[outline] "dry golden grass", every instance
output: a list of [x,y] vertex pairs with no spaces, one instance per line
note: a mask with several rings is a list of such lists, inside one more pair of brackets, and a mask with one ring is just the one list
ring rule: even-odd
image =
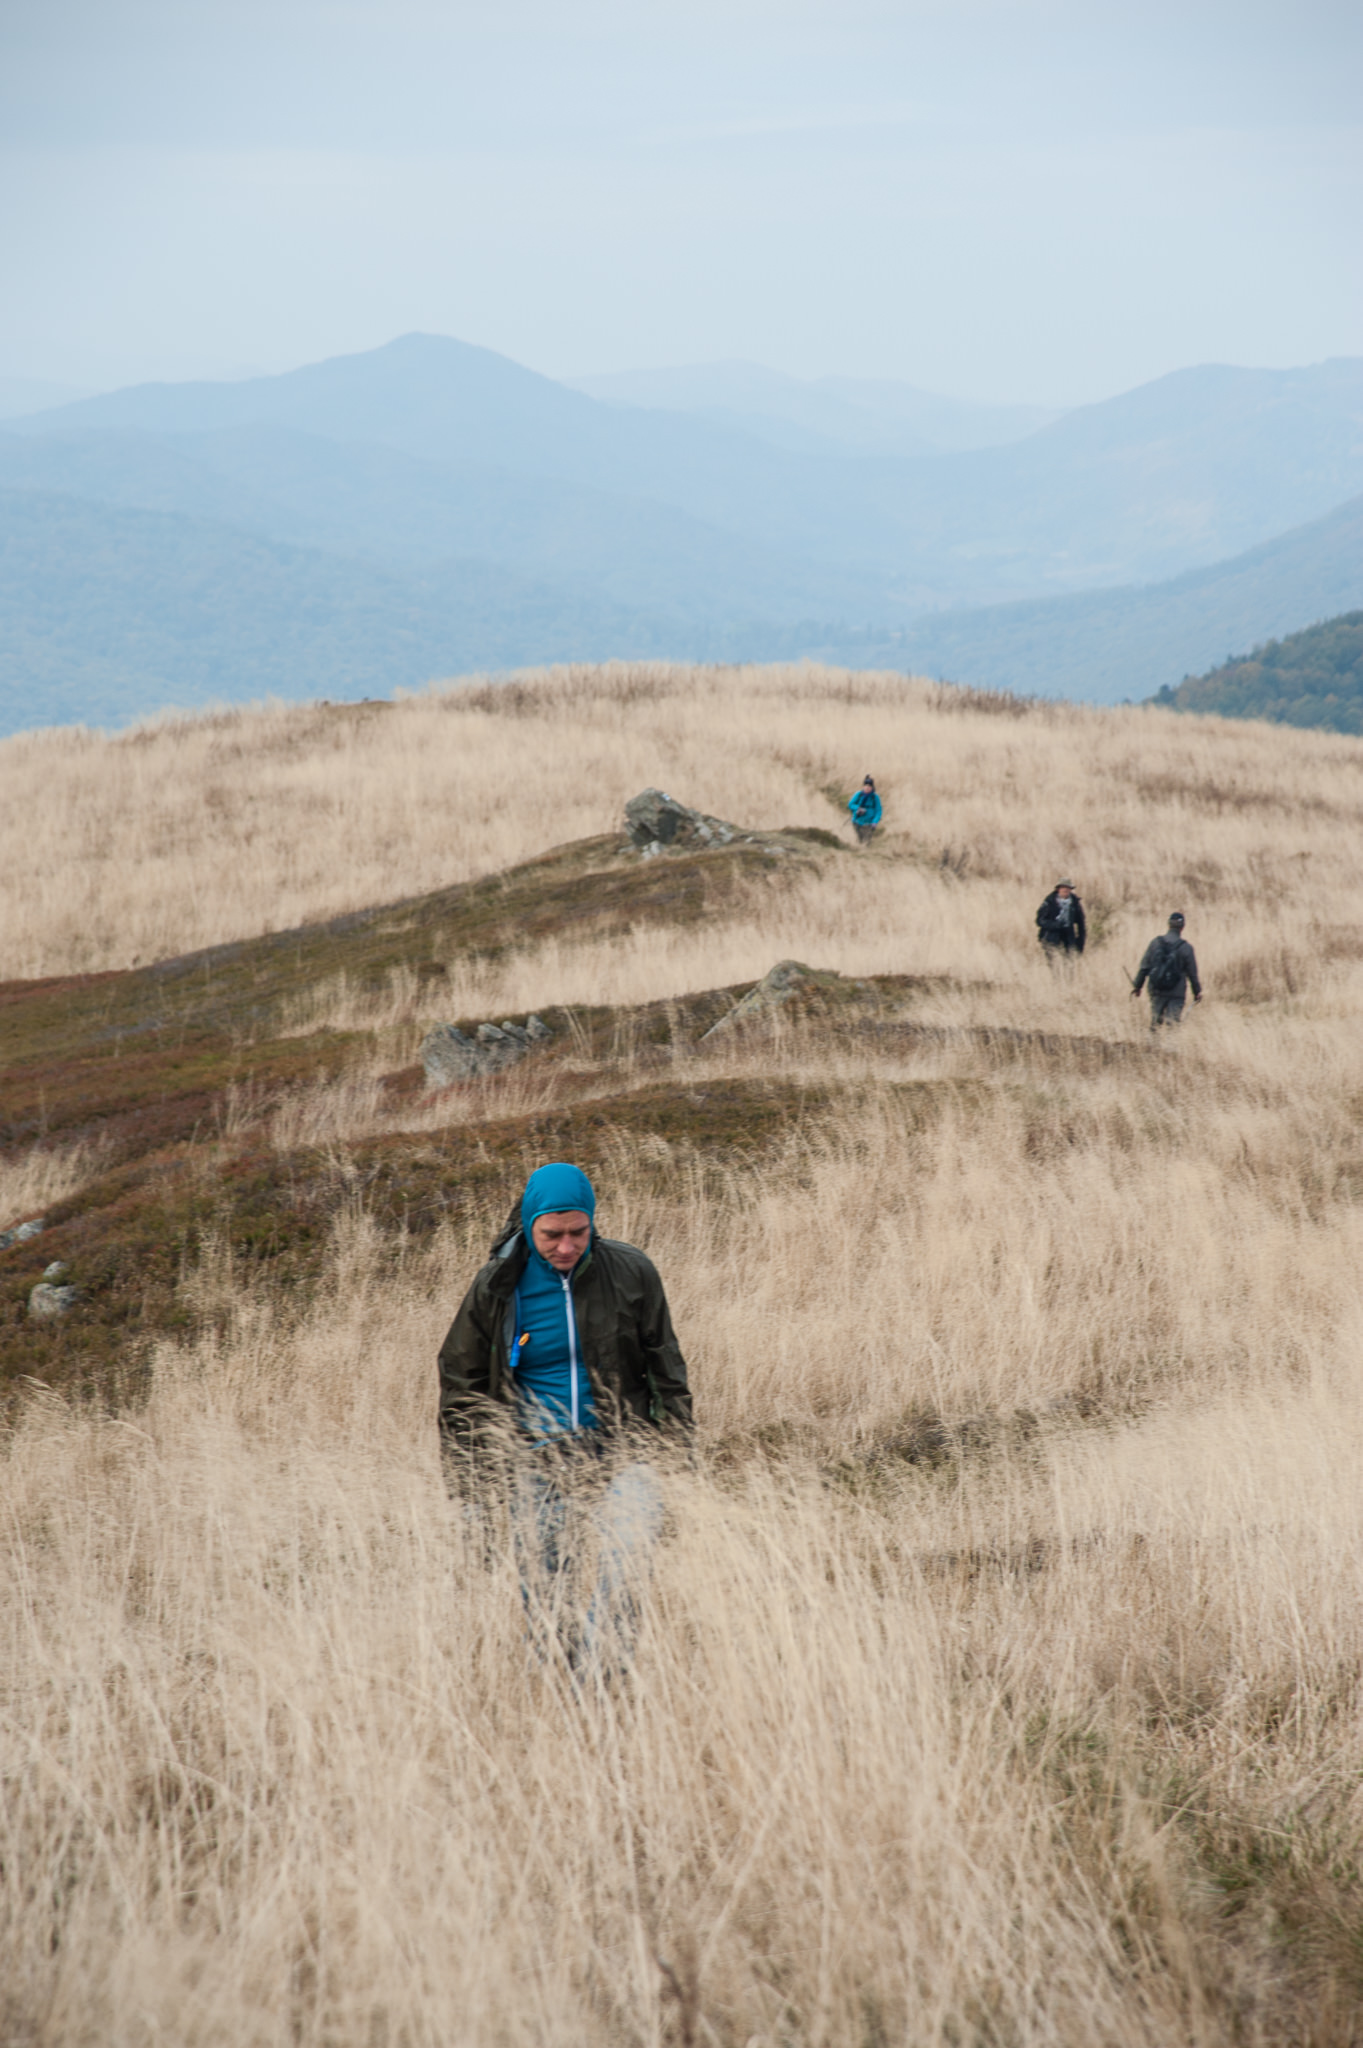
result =
[[86,1143],[62,1147],[39,1143],[0,1160],[0,1214],[5,1226],[39,1214],[46,1208],[65,1199],[97,1175],[105,1159],[103,1147]]
[[[312,711],[188,723],[117,741],[11,741],[52,792],[41,904],[21,917],[13,958],[35,973],[116,960],[418,890],[613,824],[622,798],[649,781],[746,824],[829,823],[823,788],[877,770],[899,839],[737,904],[727,925],[522,953],[457,985],[451,1007],[497,1014],[558,1000],[633,1000],[754,977],[785,952],[829,966],[950,976],[907,1006],[918,1035],[791,1032],[677,1061],[682,1090],[752,1072],[809,1086],[811,1109],[777,1150],[728,1164],[620,1134],[602,1184],[602,1225],[649,1247],[664,1272],[698,1392],[701,1457],[665,1475],[670,1514],[632,1688],[584,1703],[527,1655],[506,1530],[471,1527],[445,1500],[434,1455],[433,1356],[492,1216],[418,1246],[380,1234],[358,1200],[339,1225],[327,1285],[295,1304],[210,1255],[184,1283],[202,1333],[159,1353],[146,1406],[111,1419],[37,1395],[4,1442],[0,1522],[0,2040],[46,2048],[638,2043],[1337,2048],[1363,2041],[1363,1583],[1360,1579],[1363,1291],[1359,742],[1141,713],[993,715],[907,684],[796,673],[644,678],[634,671],[474,692],[349,718],[339,742]],[[427,1021],[406,982],[382,1002],[333,986],[312,1014],[374,1024],[374,1064],[276,1109],[275,1143],[334,1148],[375,1129],[507,1111],[501,1098],[384,1110],[374,1075]],[[1178,1038],[1152,1045],[1121,977],[1178,892],[1210,990]],[[1078,974],[1050,974],[1030,932],[1035,902],[1071,868],[1104,929]],[[81,900],[107,905],[107,928],[62,919]],[[102,830],[76,829],[97,790]]]
[[[811,669],[692,670],[620,667],[532,679],[510,688],[455,688],[384,707],[286,707],[156,723],[116,737],[77,730],[24,734],[0,744],[0,858],[12,882],[0,974],[7,978],[121,966],[420,892],[515,863],[559,842],[617,829],[624,800],[649,783],[748,826],[847,825],[841,801],[869,767],[876,771],[897,845],[935,872],[942,861],[1001,892],[962,925],[949,892],[895,896],[907,877],[868,887],[868,917],[917,944],[916,915],[928,918],[930,944],[989,950],[1015,942],[1018,888],[1029,911],[1058,873],[1073,870],[1087,898],[1130,909],[1142,931],[1175,893],[1192,915],[1206,903],[1275,920],[1293,906],[1317,925],[1352,916],[1363,826],[1363,752],[1346,737],[1129,712],[1040,705],[1023,717],[981,715],[939,689],[898,677],[844,675]],[[826,905],[812,936],[838,931],[837,905]]]

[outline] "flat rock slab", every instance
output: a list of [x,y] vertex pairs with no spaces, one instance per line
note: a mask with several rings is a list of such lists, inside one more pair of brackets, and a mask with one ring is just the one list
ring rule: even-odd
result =
[[461,1081],[484,1077],[516,1065],[540,1044],[550,1039],[553,1033],[537,1015],[531,1014],[523,1025],[508,1020],[499,1025],[481,1022],[470,1035],[451,1024],[438,1024],[428,1033],[419,1051],[428,1086],[435,1090]]

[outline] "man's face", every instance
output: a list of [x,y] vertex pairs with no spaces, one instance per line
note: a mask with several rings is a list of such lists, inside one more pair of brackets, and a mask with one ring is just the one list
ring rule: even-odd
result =
[[1063,900],[1068,898],[1071,894],[1070,888],[1062,885],[1058,888],[1057,893],[1059,899]]
[[587,1214],[578,1209],[564,1212],[550,1212],[536,1218],[532,1225],[532,1237],[535,1248],[557,1272],[570,1272],[587,1249],[591,1234],[591,1221]]

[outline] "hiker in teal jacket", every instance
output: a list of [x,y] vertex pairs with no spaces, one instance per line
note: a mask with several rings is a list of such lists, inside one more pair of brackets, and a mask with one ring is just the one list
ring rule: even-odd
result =
[[848,802],[858,842],[863,845],[868,844],[882,819],[883,809],[873,778],[868,774],[864,779],[862,786]]
[[[652,1262],[637,1248],[596,1234],[594,1188],[581,1168],[561,1161],[537,1169],[462,1304],[440,1352],[439,1436],[451,1491],[476,1502],[490,1484],[509,1483],[523,1594],[542,1655],[557,1643],[578,1675],[605,1679],[628,1669],[638,1617],[636,1595],[662,1527],[662,1490],[646,1455],[665,1433],[689,1434],[692,1417],[686,1369],[672,1326],[662,1282]],[[573,1620],[579,1556],[595,1547],[598,1555],[596,1581],[580,1623]]]

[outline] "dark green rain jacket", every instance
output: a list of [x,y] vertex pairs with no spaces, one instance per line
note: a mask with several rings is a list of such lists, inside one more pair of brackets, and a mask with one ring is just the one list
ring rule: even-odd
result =
[[[652,1261],[633,1245],[596,1236],[571,1276],[573,1307],[584,1367],[590,1380],[599,1427],[592,1434],[609,1443],[634,1427],[663,1431],[671,1424],[689,1432],[693,1417],[686,1368],[672,1325],[662,1281]],[[455,1491],[474,1481],[485,1458],[507,1448],[516,1435],[517,1393],[508,1360],[515,1333],[514,1292],[525,1267],[529,1249],[518,1223],[504,1231],[467,1293],[439,1352],[439,1429],[447,1476]]]

